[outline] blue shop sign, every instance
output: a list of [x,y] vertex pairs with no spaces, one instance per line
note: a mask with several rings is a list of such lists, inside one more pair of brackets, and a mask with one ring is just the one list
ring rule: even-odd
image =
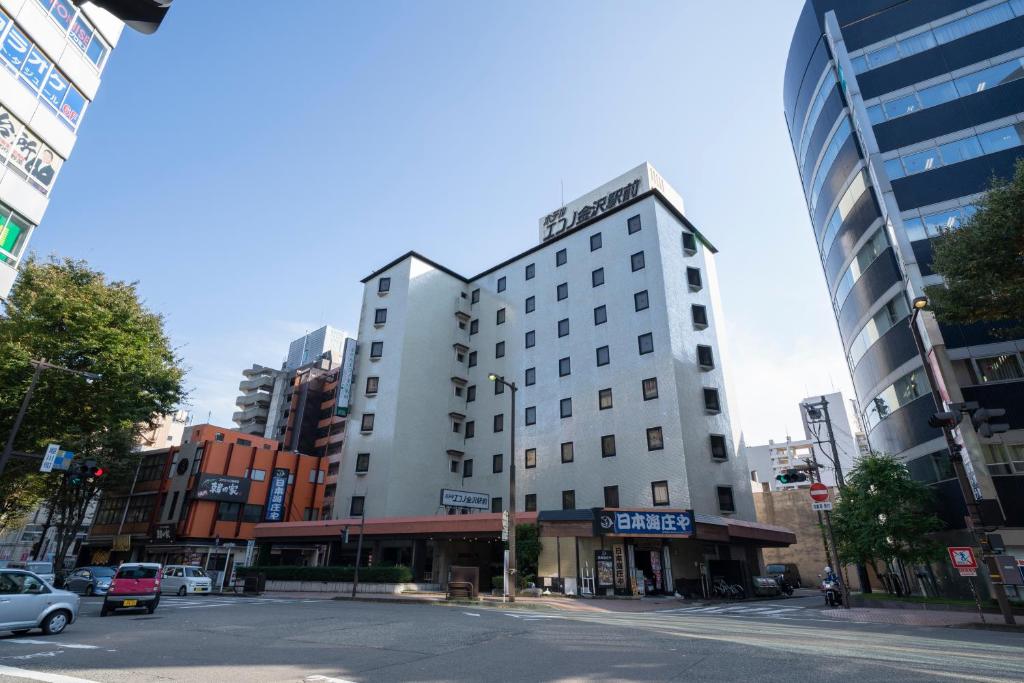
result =
[[659,511],[647,509],[602,509],[597,512],[596,519],[597,533],[604,535],[663,537],[674,537],[683,538],[692,537],[695,532],[694,514],[692,510]]
[[284,468],[274,468],[269,486],[265,517],[265,521],[270,522],[279,522],[284,521],[284,504],[285,496],[289,475],[289,470]]

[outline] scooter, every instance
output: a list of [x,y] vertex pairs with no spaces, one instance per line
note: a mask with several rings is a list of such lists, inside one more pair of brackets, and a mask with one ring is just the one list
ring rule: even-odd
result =
[[831,579],[827,579],[822,582],[821,589],[824,593],[826,605],[830,607],[836,607],[842,605],[842,596],[838,581]]
[[788,597],[792,597],[794,590],[792,585],[784,576],[778,578],[777,581],[781,591],[783,593]]

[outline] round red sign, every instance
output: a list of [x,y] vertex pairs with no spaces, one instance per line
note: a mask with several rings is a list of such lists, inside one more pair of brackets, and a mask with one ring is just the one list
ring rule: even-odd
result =
[[824,502],[828,500],[829,494],[827,486],[821,483],[813,483],[809,489],[812,499],[817,502]]

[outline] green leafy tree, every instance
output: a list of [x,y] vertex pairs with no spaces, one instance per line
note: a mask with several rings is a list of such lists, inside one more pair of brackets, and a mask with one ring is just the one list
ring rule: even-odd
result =
[[875,566],[879,560],[889,566],[895,559],[911,565],[925,563],[941,557],[942,547],[928,535],[942,529],[945,525],[935,516],[933,494],[928,487],[912,479],[904,465],[890,456],[873,453],[858,460],[846,479],[846,484],[832,514],[832,525],[840,559],[845,563],[860,563]]
[[59,366],[102,375],[91,383],[80,376],[44,369],[15,442],[15,449],[40,454],[50,442],[76,454],[76,461],[94,460],[108,472],[100,481],[71,486],[63,473],[31,474],[23,467],[9,466],[0,479],[0,491],[26,489],[40,494],[51,511],[46,525],[57,529],[56,557],[63,559],[101,485],[113,485],[130,480],[139,461],[132,448],[141,430],[151,428],[158,417],[173,411],[184,398],[182,384],[184,372],[165,334],[162,317],[146,309],[140,301],[135,283],[111,282],[82,261],[30,258],[24,263],[0,321],[0,423],[4,439],[24,396],[33,370],[29,360],[42,359]]
[[939,320],[948,324],[1003,323],[990,332],[995,337],[1016,337],[1024,333],[1024,251],[1024,158],[1016,163],[1014,177],[1009,181],[993,179],[991,188],[978,204],[978,211],[958,229],[945,230],[933,242],[933,270],[944,278],[945,284],[926,287],[926,292]]
[[539,536],[539,527],[535,524],[526,523],[516,525],[516,560],[520,586],[525,586],[526,582],[534,580],[538,571],[538,564],[541,551],[541,544]]

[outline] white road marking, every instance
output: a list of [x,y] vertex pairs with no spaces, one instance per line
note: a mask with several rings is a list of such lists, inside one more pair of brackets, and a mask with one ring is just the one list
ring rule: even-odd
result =
[[92,680],[58,674],[44,672],[40,672],[0,665],[0,675],[4,675],[19,678],[50,683],[98,683]]
[[355,683],[347,679],[343,679],[328,677],[320,675],[312,675],[304,678],[304,683]]
[[40,645],[47,645],[54,647],[73,649],[99,649],[98,646],[82,644],[67,643],[55,640],[39,640],[19,638],[3,639],[0,642],[15,644]]
[[466,615],[474,617],[480,617],[480,614],[475,613],[467,612],[464,611],[463,614]]

